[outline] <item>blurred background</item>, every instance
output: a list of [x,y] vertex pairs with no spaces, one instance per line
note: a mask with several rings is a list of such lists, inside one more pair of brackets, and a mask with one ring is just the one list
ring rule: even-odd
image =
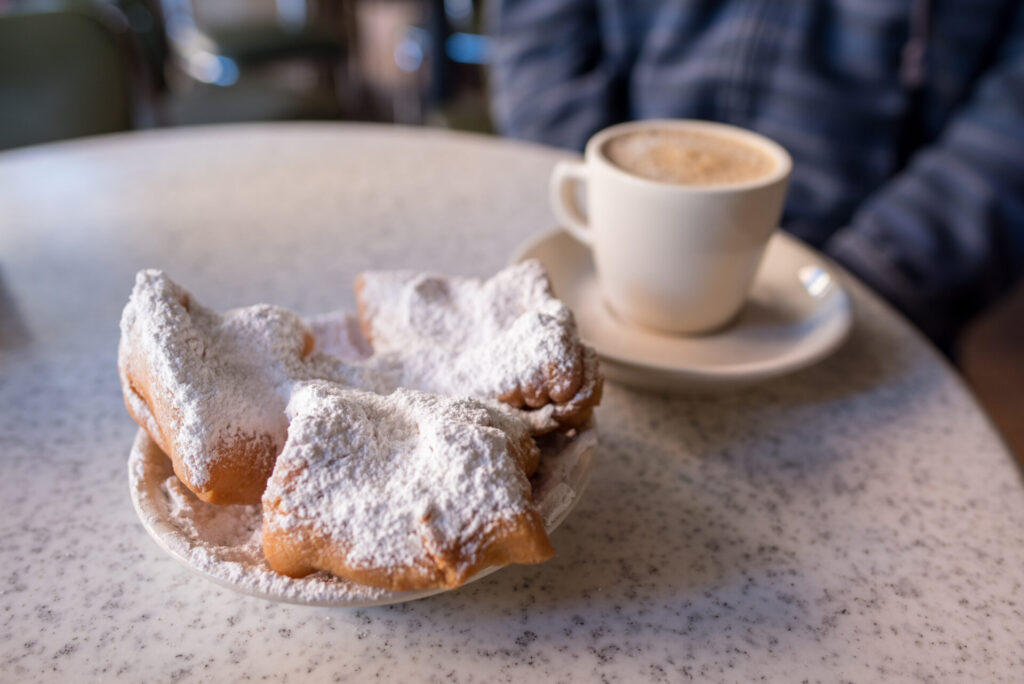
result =
[[485,73],[491,44],[483,31],[481,0],[0,0],[0,149],[86,135],[144,128],[262,120],[354,120],[433,125],[483,132],[490,132]]
[[[88,135],[149,128],[252,121],[297,120],[352,120],[435,126],[485,133],[494,132],[489,112],[488,65],[493,47],[483,18],[485,0],[0,0],[0,150]],[[1017,454],[1024,454],[1024,420],[1019,420],[1024,388],[1006,379],[1024,377],[1024,288],[970,325],[957,346],[955,361]]]

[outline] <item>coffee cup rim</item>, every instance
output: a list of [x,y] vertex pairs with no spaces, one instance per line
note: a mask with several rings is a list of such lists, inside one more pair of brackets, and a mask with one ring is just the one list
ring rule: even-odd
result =
[[[703,194],[733,192],[767,187],[786,180],[792,172],[792,158],[786,149],[772,139],[748,129],[729,124],[699,119],[645,119],[612,125],[593,135],[586,145],[584,154],[586,161],[596,163],[615,174],[638,184],[681,192],[687,192]],[[776,165],[772,172],[762,177],[740,182],[692,185],[655,180],[636,175],[621,168],[609,160],[603,150],[604,144],[611,138],[625,133],[654,128],[697,131],[738,138],[772,157]]]

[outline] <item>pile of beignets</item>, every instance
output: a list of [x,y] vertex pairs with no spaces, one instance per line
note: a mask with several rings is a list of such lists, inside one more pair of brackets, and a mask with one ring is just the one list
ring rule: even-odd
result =
[[273,570],[297,578],[322,569],[355,582],[395,590],[458,586],[487,566],[546,561],[554,552],[532,500],[530,482],[541,457],[534,438],[552,430],[571,430],[586,423],[600,400],[603,382],[594,351],[580,342],[571,311],[553,295],[547,275],[536,260],[510,266],[486,281],[410,271],[366,272],[357,278],[355,291],[366,358],[347,359],[335,354],[334,339],[351,334],[345,314],[329,314],[307,320],[281,307],[259,305],[218,313],[199,304],[189,292],[158,270],[141,271],[122,316],[118,363],[126,405],[133,418],[169,457],[176,477],[202,500],[214,504],[262,505],[264,555]]

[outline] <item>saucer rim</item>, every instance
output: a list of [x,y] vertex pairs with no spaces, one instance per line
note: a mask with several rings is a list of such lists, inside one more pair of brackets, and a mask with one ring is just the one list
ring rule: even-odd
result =
[[[748,383],[773,378],[812,366],[833,353],[848,336],[853,324],[852,302],[847,289],[842,283],[846,275],[835,262],[797,238],[779,229],[772,235],[771,240],[785,243],[786,247],[803,253],[831,276],[835,290],[830,296],[835,312],[819,325],[814,326],[810,332],[818,332],[826,325],[834,328],[811,350],[793,354],[790,350],[780,357],[712,368],[706,366],[678,364],[668,365],[659,362],[625,357],[602,349],[598,342],[583,340],[594,347],[601,359],[616,365],[627,373],[631,370],[645,372],[656,371],[674,376],[674,381],[699,384]],[[574,240],[572,234],[559,226],[538,233],[521,242],[513,251],[508,263],[515,264],[527,259],[538,247],[562,234]],[[713,343],[719,332],[687,338]],[[649,382],[631,383],[627,378],[613,378],[623,383],[651,386]],[[789,347],[799,349],[799,341]]]

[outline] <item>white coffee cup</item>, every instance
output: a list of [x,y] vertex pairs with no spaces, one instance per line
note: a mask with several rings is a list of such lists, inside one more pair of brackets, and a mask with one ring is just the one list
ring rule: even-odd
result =
[[[593,251],[602,294],[615,315],[637,324],[672,333],[695,333],[711,331],[728,323],[738,312],[745,301],[769,239],[779,222],[792,165],[791,157],[780,145],[758,134],[729,125],[695,120],[648,120],[612,126],[594,135],[587,143],[583,162],[564,161],[556,164],[549,183],[553,210],[563,227]],[[603,149],[610,139],[626,133],[651,130],[692,131],[743,143],[763,153],[773,161],[767,172],[751,180],[732,183],[693,185],[649,180],[621,169],[608,159]],[[584,185],[585,211],[578,205],[577,185]]]

